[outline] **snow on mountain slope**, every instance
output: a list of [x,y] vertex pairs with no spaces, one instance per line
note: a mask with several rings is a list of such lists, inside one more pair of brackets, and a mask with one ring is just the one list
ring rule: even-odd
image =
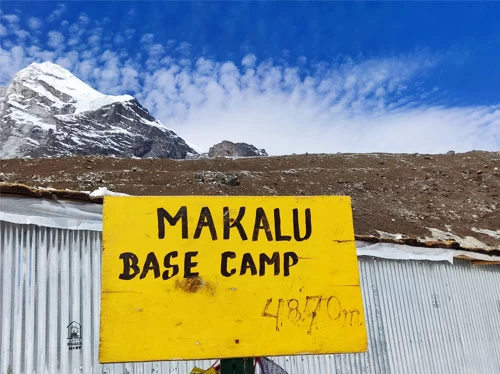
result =
[[[52,106],[62,109],[66,104],[71,104],[75,109],[74,114],[82,112],[95,110],[105,105],[111,104],[115,102],[123,102],[133,100],[133,97],[129,95],[115,96],[105,95],[95,90],[74,76],[67,70],[55,64],[48,62],[42,63],[33,63],[29,68],[21,70],[15,78],[22,81],[25,87],[29,88],[43,96],[45,96],[53,102]],[[58,92],[53,94],[50,89],[50,87],[56,88]]]
[[52,157],[89,154],[128,157],[184,158],[189,154],[196,152],[171,130],[167,129],[131,96],[127,95],[117,96],[105,95],[95,90],[58,65],[49,62],[35,63],[18,72],[0,99],[0,158],[41,157]]
[[2,112],[3,108],[4,100],[5,98],[6,88],[2,87],[0,87],[0,113]]

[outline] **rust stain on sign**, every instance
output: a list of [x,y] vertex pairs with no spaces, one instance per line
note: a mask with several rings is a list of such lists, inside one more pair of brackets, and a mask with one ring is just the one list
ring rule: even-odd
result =
[[175,284],[176,288],[188,293],[195,293],[201,290],[206,287],[208,288],[206,282],[204,282],[202,278],[198,276],[197,276],[189,278],[185,278],[181,280],[176,280]]

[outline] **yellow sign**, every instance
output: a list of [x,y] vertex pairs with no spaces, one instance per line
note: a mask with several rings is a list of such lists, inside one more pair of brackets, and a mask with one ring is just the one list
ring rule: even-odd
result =
[[349,197],[225,197],[186,196],[180,197],[104,197],[101,320],[99,359],[101,363],[115,362],[242,357],[298,354],[302,353],[315,354],[365,351],[367,342]]

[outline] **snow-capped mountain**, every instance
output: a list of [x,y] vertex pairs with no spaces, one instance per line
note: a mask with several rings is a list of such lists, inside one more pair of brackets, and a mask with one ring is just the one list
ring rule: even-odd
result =
[[128,95],[117,96],[105,95],[95,90],[80,80],[64,68],[49,62],[33,64],[18,72],[10,84],[6,89],[0,88],[0,159],[28,157],[52,157],[76,155],[102,155],[124,157],[149,157],[181,159],[196,152],[182,139],[155,119],[136,99]]

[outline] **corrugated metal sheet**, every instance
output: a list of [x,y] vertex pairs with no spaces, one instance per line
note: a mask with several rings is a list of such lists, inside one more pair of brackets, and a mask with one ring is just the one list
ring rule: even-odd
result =
[[[190,362],[173,363],[167,362],[102,365],[98,364],[99,324],[101,265],[101,233],[93,231],[79,231],[58,229],[28,225],[22,225],[0,222],[0,270],[1,274],[0,297],[0,374],[49,373],[189,373],[194,364]],[[70,349],[68,338],[68,325],[74,321],[81,325],[81,349]],[[202,366],[209,366],[210,362],[197,362]]]
[[400,261],[360,258],[359,263],[369,341],[368,353],[348,355],[281,357],[274,360],[292,373],[469,373],[500,373],[500,266],[475,266],[465,261],[458,261],[454,264],[423,261]]
[[[421,261],[398,261],[361,258],[359,262],[369,340],[368,353],[314,356],[274,357],[276,362],[292,373],[500,373],[500,266],[473,266],[463,261],[454,265]],[[212,362],[166,362],[100,365],[97,360],[99,329],[101,233],[92,231],[75,231],[1,222],[0,237],[0,373],[187,373],[195,366],[208,367]],[[73,321],[81,324],[81,349],[70,349],[68,335],[68,326]]]

